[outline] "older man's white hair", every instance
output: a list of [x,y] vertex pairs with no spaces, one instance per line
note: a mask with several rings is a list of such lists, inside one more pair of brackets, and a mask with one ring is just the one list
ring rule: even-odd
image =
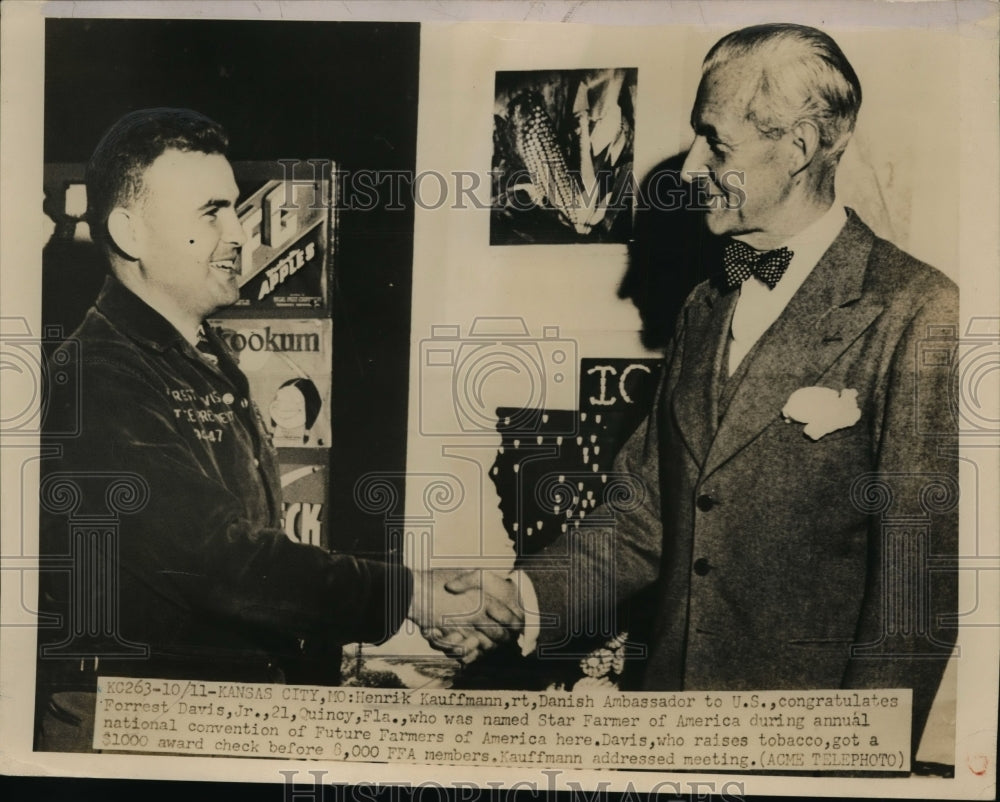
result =
[[726,64],[742,60],[748,81],[757,81],[749,97],[747,117],[765,136],[779,138],[799,121],[812,121],[819,133],[820,144],[828,157],[839,159],[853,131],[861,101],[861,85],[852,67],[837,44],[826,33],[810,27],[784,23],[772,23],[745,28],[727,35],[714,45],[703,62],[703,77]]

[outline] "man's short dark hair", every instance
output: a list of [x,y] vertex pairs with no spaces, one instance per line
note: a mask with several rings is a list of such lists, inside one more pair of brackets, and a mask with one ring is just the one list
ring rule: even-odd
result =
[[88,205],[87,216],[92,239],[108,252],[114,247],[107,230],[108,217],[114,208],[128,204],[142,196],[144,171],[167,149],[182,151],[225,154],[228,146],[228,137],[222,126],[196,111],[176,108],[153,108],[133,111],[119,119],[101,138],[88,164],[85,177]]

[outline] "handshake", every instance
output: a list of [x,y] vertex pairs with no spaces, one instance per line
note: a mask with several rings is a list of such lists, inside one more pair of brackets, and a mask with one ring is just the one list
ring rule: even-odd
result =
[[413,569],[413,593],[408,615],[421,629],[422,634],[430,645],[467,665],[475,660],[484,652],[516,639],[524,628],[525,615],[516,578],[521,575],[478,569],[451,569],[419,570]]

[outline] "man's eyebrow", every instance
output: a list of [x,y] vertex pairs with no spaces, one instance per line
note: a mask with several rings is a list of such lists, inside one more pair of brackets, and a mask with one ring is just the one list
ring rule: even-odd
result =
[[206,211],[212,209],[228,208],[234,205],[232,200],[223,198],[213,199],[206,202],[199,207],[199,211]]
[[715,127],[708,123],[691,118],[691,126],[696,135],[704,136],[714,138],[718,138],[718,133]]

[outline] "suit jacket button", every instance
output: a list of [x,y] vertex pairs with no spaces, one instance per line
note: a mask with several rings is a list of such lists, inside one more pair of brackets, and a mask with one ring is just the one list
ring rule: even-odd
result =
[[706,558],[698,558],[693,564],[693,571],[699,576],[704,576],[708,574],[712,568],[712,567]]
[[717,503],[713,497],[707,494],[702,494],[697,497],[696,503],[697,507],[702,511],[706,512],[712,509]]

